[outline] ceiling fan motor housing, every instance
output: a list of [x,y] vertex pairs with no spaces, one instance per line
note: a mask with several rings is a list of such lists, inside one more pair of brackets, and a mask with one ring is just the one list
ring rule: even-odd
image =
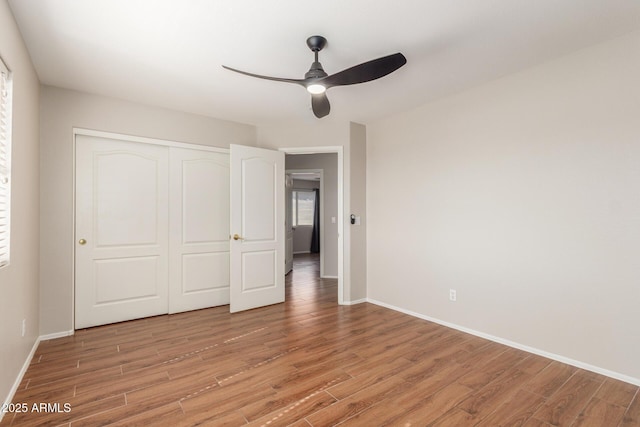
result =
[[318,52],[322,50],[326,46],[327,40],[322,36],[316,35],[308,38],[307,41],[307,45],[315,55],[315,60],[312,64],[309,70],[305,75],[305,79],[315,78],[320,78],[327,77],[327,74],[318,60]]
[[305,75],[305,79],[314,78],[320,78],[327,77],[328,74],[325,72],[322,66],[319,61],[314,61],[311,66],[309,70]]

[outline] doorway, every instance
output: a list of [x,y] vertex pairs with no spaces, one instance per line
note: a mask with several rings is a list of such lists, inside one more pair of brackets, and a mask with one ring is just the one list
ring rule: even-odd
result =
[[343,225],[344,212],[343,203],[343,147],[329,146],[325,147],[305,147],[283,148],[279,150],[285,152],[285,168],[289,171],[311,174],[321,170],[322,172],[320,179],[321,186],[320,191],[321,196],[320,206],[322,238],[320,242],[320,277],[330,279],[337,279],[338,285],[338,304],[344,304],[345,298],[343,274],[344,270]]
[[[324,268],[325,242],[325,206],[326,202],[324,188],[323,169],[288,169],[286,172],[288,185],[287,190],[286,212],[287,222],[286,238],[287,268],[288,272],[294,267],[293,258],[307,255],[319,261],[318,278],[325,277]],[[329,205],[335,205],[336,200],[331,200]],[[329,193],[335,198],[335,190]],[[333,213],[333,219],[335,224],[335,213]]]

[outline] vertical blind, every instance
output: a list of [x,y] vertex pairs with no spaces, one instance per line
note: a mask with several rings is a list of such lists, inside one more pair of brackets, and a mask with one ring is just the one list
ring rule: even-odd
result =
[[0,267],[7,265],[9,263],[10,247],[10,204],[11,196],[10,192],[11,178],[10,174],[11,164],[11,83],[9,70],[0,58],[0,169]]

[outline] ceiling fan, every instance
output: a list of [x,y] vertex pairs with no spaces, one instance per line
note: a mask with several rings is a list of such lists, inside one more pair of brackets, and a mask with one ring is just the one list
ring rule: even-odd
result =
[[316,35],[307,38],[307,45],[315,55],[315,59],[308,72],[304,74],[304,79],[293,79],[264,76],[243,71],[223,65],[223,68],[242,74],[258,78],[301,85],[312,95],[312,109],[316,117],[321,118],[328,115],[330,111],[330,104],[325,92],[331,87],[358,84],[374,80],[386,76],[406,64],[407,60],[400,52],[366,62],[360,64],[331,75],[327,74],[318,60],[318,54],[326,45],[327,41],[323,36]]

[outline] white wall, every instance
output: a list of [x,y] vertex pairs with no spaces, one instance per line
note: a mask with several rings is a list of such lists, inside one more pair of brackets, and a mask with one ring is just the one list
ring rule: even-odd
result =
[[[0,269],[0,404],[7,398],[39,334],[38,285],[39,204],[38,158],[39,109],[38,105],[39,87],[38,79],[22,39],[6,1],[0,1],[0,55],[13,74],[12,167],[11,230],[11,264]],[[21,335],[23,318],[27,321],[26,336]]]
[[72,128],[76,127],[227,148],[230,143],[249,145],[256,145],[256,127],[211,118],[143,105],[51,87],[43,86],[41,90],[41,173],[40,177],[41,193],[40,205],[42,234],[40,254],[41,287],[40,298],[42,323],[39,332],[43,335],[65,332],[73,329],[73,195],[73,147]]
[[[640,384],[640,261],[640,32],[577,52],[571,55],[370,125],[367,134],[368,298],[607,370]],[[449,288],[457,289],[458,302],[448,301]]]

